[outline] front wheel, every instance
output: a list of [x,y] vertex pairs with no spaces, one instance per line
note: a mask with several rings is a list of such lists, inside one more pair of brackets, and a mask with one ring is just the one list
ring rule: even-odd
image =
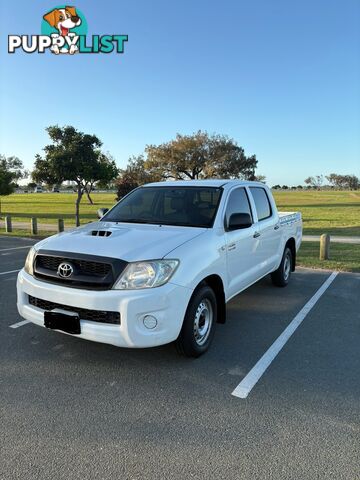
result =
[[279,268],[275,271],[271,273],[271,277],[273,284],[280,287],[284,287],[288,285],[290,278],[292,269],[293,257],[291,249],[287,246],[284,251],[282,259]]
[[189,303],[184,319],[183,325],[179,336],[176,342],[177,351],[181,354],[190,357],[198,357],[207,351],[213,338],[215,330],[215,324],[217,320],[217,304],[216,297],[212,289],[209,286],[205,285],[195,291]]

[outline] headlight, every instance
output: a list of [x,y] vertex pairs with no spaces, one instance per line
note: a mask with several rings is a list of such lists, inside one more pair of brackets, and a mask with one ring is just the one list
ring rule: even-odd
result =
[[131,263],[126,267],[124,271],[120,276],[113,288],[122,290],[133,289],[141,289],[157,287],[166,283],[171,277],[175,271],[179,263],[179,260],[154,260],[152,261]]
[[33,247],[32,246],[28,253],[25,263],[24,268],[27,273],[33,276],[34,272],[33,269],[33,265],[36,252],[36,249]]

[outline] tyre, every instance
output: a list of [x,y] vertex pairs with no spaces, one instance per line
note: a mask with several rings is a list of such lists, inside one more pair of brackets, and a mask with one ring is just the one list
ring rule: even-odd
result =
[[271,277],[273,284],[279,287],[284,287],[288,285],[290,278],[292,269],[293,259],[292,250],[287,246],[284,251],[282,259],[279,268],[275,271],[271,273]]
[[209,286],[205,285],[198,288],[194,293],[187,308],[182,328],[179,336],[176,342],[176,346],[179,353],[188,357],[198,357],[207,351],[213,338],[215,331],[215,326],[217,319],[217,304],[216,297],[213,290]]

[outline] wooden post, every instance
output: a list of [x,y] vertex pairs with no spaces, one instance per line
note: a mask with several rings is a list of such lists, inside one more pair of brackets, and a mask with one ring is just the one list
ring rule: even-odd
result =
[[62,219],[58,219],[58,232],[63,232],[64,230],[64,220]]
[[11,216],[7,215],[6,217],[5,215],[5,229],[7,233],[11,233],[12,231],[12,225]]
[[31,217],[31,234],[36,235],[38,232],[37,222],[37,218],[33,217],[32,219]]
[[322,234],[320,237],[320,257],[319,255],[320,260],[329,260],[330,256],[330,235],[328,234]]

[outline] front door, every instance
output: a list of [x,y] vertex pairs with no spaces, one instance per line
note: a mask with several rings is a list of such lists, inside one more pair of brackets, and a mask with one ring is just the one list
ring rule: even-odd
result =
[[[257,243],[254,237],[255,229],[254,224],[251,227],[225,232],[226,245],[228,293],[228,298],[232,297],[258,279],[258,269],[255,254],[256,245]],[[244,187],[238,187],[231,191],[229,195],[225,212],[225,228],[232,213],[248,213],[253,218],[248,196]]]

